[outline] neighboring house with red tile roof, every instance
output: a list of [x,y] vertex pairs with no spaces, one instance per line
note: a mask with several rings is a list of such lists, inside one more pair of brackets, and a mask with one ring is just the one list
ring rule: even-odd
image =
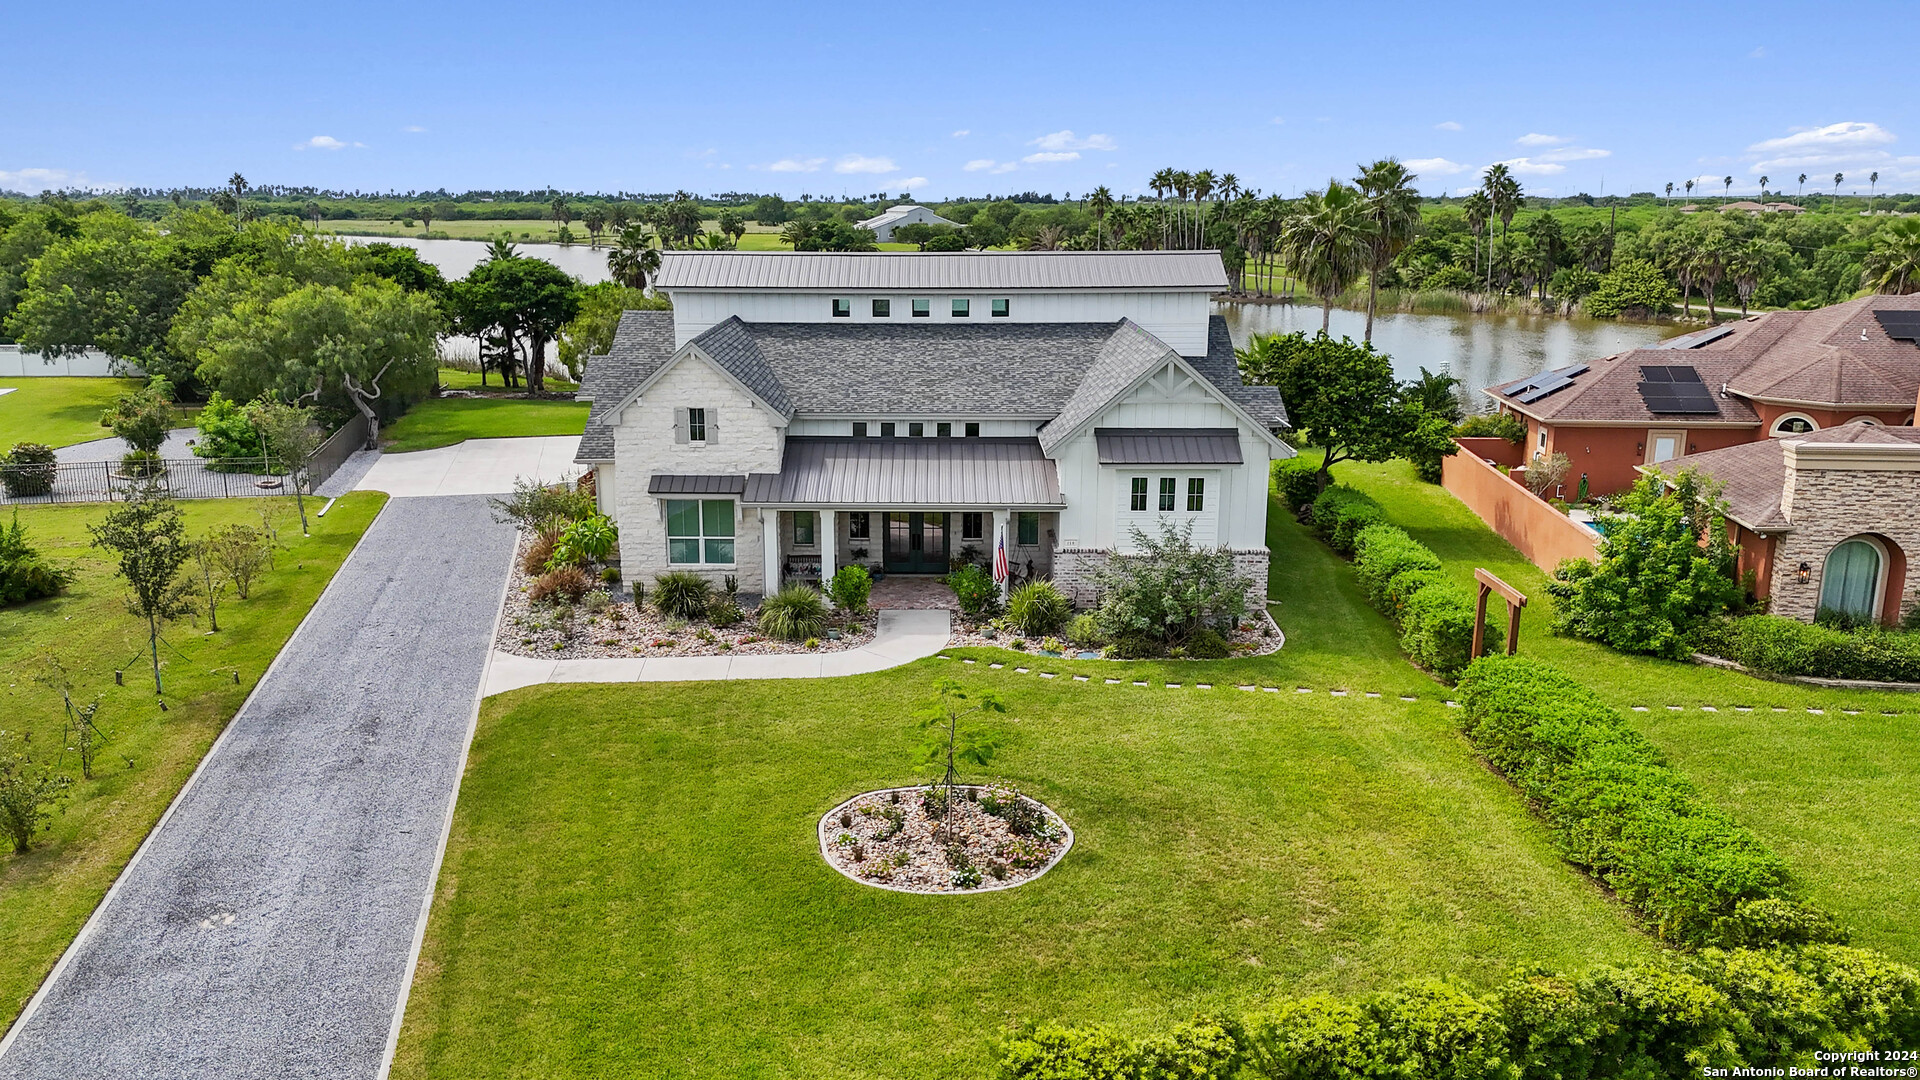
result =
[[1920,584],[1908,572],[1909,557],[1920,550],[1920,429],[1849,424],[1688,455],[1645,467],[1650,474],[1672,477],[1691,469],[1719,483],[1743,576],[1750,572],[1756,595],[1768,598],[1772,613],[1809,621],[1823,608],[1893,624],[1920,605]]
[[1527,422],[1526,455],[1565,453],[1572,462],[1565,492],[1571,494],[1584,476],[1593,495],[1613,493],[1630,487],[1642,466],[1747,443],[1857,423],[1911,426],[1920,386],[1920,295],[1875,295],[1811,311],[1782,311],[1757,315],[1595,361],[1486,389],[1499,411],[1516,414]]

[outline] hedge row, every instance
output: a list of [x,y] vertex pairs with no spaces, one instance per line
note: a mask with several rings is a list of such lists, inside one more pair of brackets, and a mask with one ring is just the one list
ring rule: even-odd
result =
[[1703,634],[1700,651],[1741,664],[1756,672],[1773,675],[1911,682],[1920,682],[1920,633],[1873,626],[1848,631],[1810,624],[1777,616],[1755,615],[1714,621]]
[[1303,457],[1296,456],[1275,461],[1272,466],[1273,485],[1280,493],[1288,511],[1296,511],[1313,503],[1319,493],[1319,470],[1317,465]]
[[1486,657],[1474,662],[1460,679],[1464,730],[1477,749],[1542,810],[1565,857],[1593,873],[1654,923],[1663,937],[1692,945],[1722,943],[1746,901],[1789,899],[1788,872],[1782,860],[1708,801],[1611,707],[1560,670],[1524,657]]
[[1343,485],[1334,485],[1319,494],[1312,502],[1312,518],[1315,528],[1334,550],[1344,556],[1353,556],[1356,536],[1365,527],[1386,522],[1385,510],[1367,494]]
[[1529,972],[1480,997],[1436,981],[1357,999],[1320,996],[1284,1000],[1240,1018],[1204,1018],[1144,1039],[1129,1039],[1107,1028],[1037,1027],[1011,1040],[1002,1056],[1001,1075],[1009,1080],[1222,1080],[1234,1077],[1299,1080],[1448,1078],[1454,1080],[1597,1080],[1604,1078],[1697,1077],[1712,1069],[1812,1066],[1816,1051],[1920,1046],[1920,972],[1868,951],[1833,944],[1763,950],[1719,949],[1634,967],[1599,969],[1577,978]]
[[[1356,575],[1370,603],[1401,630],[1401,648],[1420,666],[1442,677],[1454,677],[1470,662],[1476,598],[1445,575],[1439,557],[1398,527],[1375,523],[1359,528],[1352,541]],[[1342,525],[1365,518],[1350,504],[1339,504]],[[1496,624],[1487,625],[1489,647],[1497,646],[1503,636]]]

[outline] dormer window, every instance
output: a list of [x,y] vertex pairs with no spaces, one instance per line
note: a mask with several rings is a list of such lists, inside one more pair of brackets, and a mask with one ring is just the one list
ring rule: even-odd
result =
[[891,438],[896,436],[896,426],[895,422],[881,422],[880,427],[880,433],[882,438]]
[[851,318],[851,303],[850,299],[836,298],[832,300],[832,318]]

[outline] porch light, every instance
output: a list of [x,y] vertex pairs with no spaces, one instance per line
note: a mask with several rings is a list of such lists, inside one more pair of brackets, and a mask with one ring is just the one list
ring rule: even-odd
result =
[[1796,573],[1797,582],[1804,585],[1810,583],[1812,570],[1811,565],[1807,562],[1803,561],[1798,566]]

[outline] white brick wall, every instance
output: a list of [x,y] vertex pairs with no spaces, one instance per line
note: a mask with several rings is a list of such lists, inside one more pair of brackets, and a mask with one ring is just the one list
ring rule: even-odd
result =
[[[783,443],[777,418],[761,408],[729,378],[701,359],[690,356],[677,364],[620,415],[613,429],[617,467],[613,477],[615,518],[620,528],[622,571],[627,580],[651,585],[654,576],[671,568],[696,570],[718,582],[730,573],[737,577],[742,591],[759,593],[763,587],[762,530],[758,511],[741,511],[736,500],[735,561],[733,568],[669,567],[663,502],[647,493],[652,474],[738,474],[779,471]],[[706,408],[715,437],[706,446],[675,443],[674,421],[677,408]]]
[[[1920,605],[1920,588],[1916,587],[1915,555],[1920,555],[1920,472],[1855,469],[1799,469],[1788,471],[1788,512],[1794,530],[1778,536],[1773,562],[1770,612],[1810,622],[1818,610],[1826,557],[1841,542],[1862,534],[1871,535],[1905,555],[1908,565],[1900,601],[1903,614]],[[1795,574],[1801,561],[1812,566],[1810,582],[1801,585]]]

